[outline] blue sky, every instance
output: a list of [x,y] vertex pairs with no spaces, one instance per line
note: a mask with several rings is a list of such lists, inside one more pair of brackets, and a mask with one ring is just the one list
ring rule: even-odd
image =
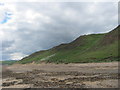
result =
[[0,23],[1,24],[7,23],[11,18],[11,15],[13,14],[10,14],[6,12],[5,11],[5,15],[3,19]]
[[1,7],[0,11],[0,15],[1,13],[0,18],[0,24],[2,24],[6,23],[11,19],[12,15],[12,13],[8,11],[8,8],[7,10],[4,3],[0,3],[0,9]]

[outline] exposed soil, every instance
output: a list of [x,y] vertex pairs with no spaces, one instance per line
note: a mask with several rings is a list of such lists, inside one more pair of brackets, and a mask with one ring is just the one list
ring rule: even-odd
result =
[[2,88],[117,88],[118,86],[118,64],[117,62],[114,62],[110,63],[96,63],[78,64],[40,64],[33,64],[35,63],[29,64],[23,64],[25,65],[18,64],[10,66],[3,66],[2,80]]

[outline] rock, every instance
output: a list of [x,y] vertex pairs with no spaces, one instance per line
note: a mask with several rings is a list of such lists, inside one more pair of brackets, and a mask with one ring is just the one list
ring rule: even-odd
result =
[[67,85],[73,84],[73,82],[66,82]]

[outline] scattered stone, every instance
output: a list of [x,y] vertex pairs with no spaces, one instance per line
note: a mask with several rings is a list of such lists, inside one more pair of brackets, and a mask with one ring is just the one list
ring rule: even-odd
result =
[[73,82],[66,82],[67,85],[73,84]]

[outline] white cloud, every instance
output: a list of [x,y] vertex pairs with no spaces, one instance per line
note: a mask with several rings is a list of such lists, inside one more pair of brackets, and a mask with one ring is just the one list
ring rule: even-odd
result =
[[[5,18],[5,11],[2,8],[0,8],[0,24],[3,20]],[[1,7],[1,6],[0,6]]]
[[14,53],[10,54],[10,57],[11,55],[10,60],[19,60],[26,56],[27,55],[25,55],[21,53]]
[[2,0],[0,1],[7,2],[118,2],[120,0]]
[[6,43],[6,46],[4,47],[3,54],[8,56],[3,57],[3,59],[10,59],[8,58],[15,59],[19,59],[36,51],[42,50],[43,49],[47,49],[57,45],[61,43],[64,43],[69,42],[73,40],[79,36],[84,34],[93,33],[107,32],[117,26],[117,14],[118,12],[117,7],[117,3],[89,3],[74,3],[42,3],[44,2],[38,3],[39,2],[35,3],[36,2],[30,3],[24,3],[26,2],[17,3],[13,2],[15,3],[5,3],[5,8],[13,14],[10,20],[4,24],[0,24],[0,38],[3,42],[4,46]]

